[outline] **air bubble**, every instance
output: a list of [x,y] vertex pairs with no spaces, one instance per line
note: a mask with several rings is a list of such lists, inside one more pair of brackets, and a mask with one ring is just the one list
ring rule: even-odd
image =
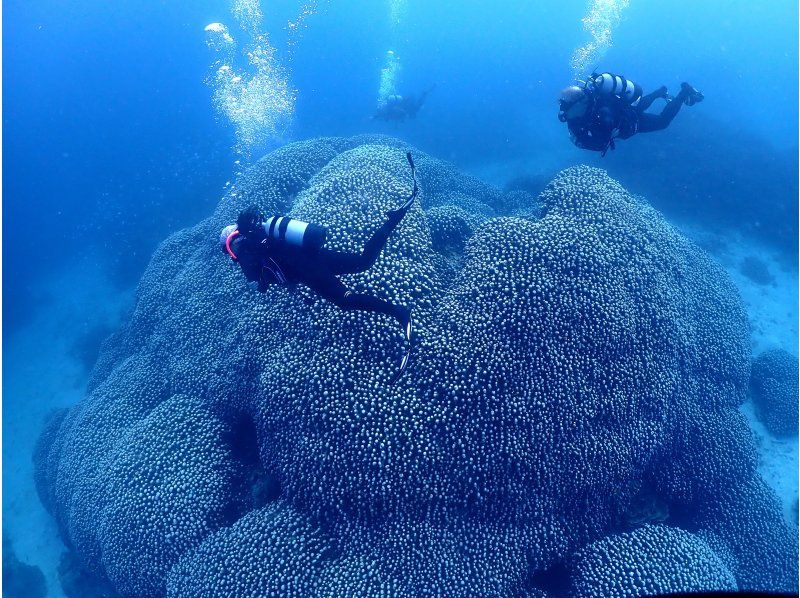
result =
[[582,20],[584,29],[590,34],[591,40],[574,51],[571,61],[574,77],[578,79],[590,73],[594,65],[604,56],[606,51],[612,46],[612,36],[614,28],[620,23],[622,11],[629,6],[629,0],[591,0],[589,12]]

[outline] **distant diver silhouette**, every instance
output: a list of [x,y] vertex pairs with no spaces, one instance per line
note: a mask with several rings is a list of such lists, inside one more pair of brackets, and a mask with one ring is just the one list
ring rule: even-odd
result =
[[417,96],[413,96],[391,95],[382,100],[377,107],[371,119],[398,122],[403,122],[408,118],[415,118],[425,101],[428,95],[435,89],[435,84]]
[[[604,156],[609,149],[615,149],[615,139],[627,139],[638,133],[652,132],[667,128],[684,104],[690,106],[703,101],[704,95],[688,83],[682,83],[680,92],[673,98],[667,92],[666,85],[644,96],[641,87],[622,76],[605,73],[594,73],[581,85],[573,85],[562,89],[559,100],[560,108],[558,119],[567,123],[573,143],[581,148],[600,152]],[[646,113],[647,109],[660,97],[668,101],[660,114]]]
[[339,279],[339,275],[366,271],[374,264],[392,232],[401,221],[419,193],[413,157],[409,151],[406,156],[412,172],[413,189],[407,200],[398,208],[387,212],[385,221],[366,243],[362,254],[344,253],[322,247],[326,238],[326,231],[323,227],[284,216],[265,217],[256,206],[249,206],[238,215],[237,223],[223,228],[220,235],[220,246],[240,267],[245,276],[259,292],[265,292],[270,284],[302,283],[322,297],[342,309],[381,313],[393,317],[400,323],[407,342],[407,348],[394,382],[404,373],[410,359],[412,335],[411,309],[370,295],[350,291]]

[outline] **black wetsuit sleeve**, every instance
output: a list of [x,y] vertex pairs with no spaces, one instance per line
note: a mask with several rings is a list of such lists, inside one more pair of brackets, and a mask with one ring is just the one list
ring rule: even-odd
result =
[[568,123],[569,129],[573,137],[575,144],[582,148],[591,150],[604,152],[612,141],[615,131],[619,124],[620,118],[621,100],[614,96],[599,99],[595,104],[592,109],[584,118]]
[[237,257],[237,262],[248,281],[253,282],[258,282],[260,278],[261,266],[261,260],[256,252],[249,245],[244,239],[235,239],[232,245],[234,253]]
[[238,259],[238,263],[243,273],[248,281],[257,283],[259,292],[266,292],[267,288],[270,283],[276,283],[283,282],[277,277],[276,270],[280,271],[279,266],[273,261],[269,259],[269,254],[265,246],[258,245],[254,245],[243,239],[237,243],[234,242],[233,249]]
[[610,136],[618,121],[617,111],[615,106],[603,105],[598,110],[595,125],[598,132]]
[[572,135],[574,143],[581,148],[596,151],[602,151],[607,147],[610,136],[610,132],[606,132],[602,127],[595,123],[587,120],[580,123],[573,124],[569,123],[569,130]]

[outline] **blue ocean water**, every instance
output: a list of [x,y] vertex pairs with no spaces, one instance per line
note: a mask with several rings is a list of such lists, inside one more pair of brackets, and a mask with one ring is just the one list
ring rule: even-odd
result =
[[[32,466],[32,452],[49,413],[87,398],[89,405],[131,401],[102,395],[102,384],[127,368],[130,389],[152,376],[167,386],[141,390],[160,406],[190,388],[205,401],[216,385],[236,385],[231,373],[180,364],[193,326],[164,311],[177,296],[208,298],[169,258],[187,259],[173,244],[153,262],[170,273],[135,290],[158,246],[172,233],[225,216],[246,197],[271,205],[253,186],[282,192],[283,206],[340,223],[333,214],[349,207],[292,203],[323,165],[338,155],[355,155],[352,177],[362,176],[358,164],[382,164],[385,149],[371,159],[355,140],[293,150],[289,143],[321,137],[391,136],[424,155],[450,162],[459,174],[437,176],[440,166],[420,157],[420,177],[427,225],[435,239],[446,238],[447,268],[433,278],[448,282],[465,262],[464,249],[438,228],[456,204],[469,232],[495,230],[455,196],[469,195],[497,216],[511,216],[507,191],[527,192],[532,213],[540,192],[564,169],[581,164],[603,169],[632,194],[643,198],[722,267],[741,298],[749,327],[746,346],[754,358],[775,348],[797,355],[798,7],[793,2],[615,0],[546,2],[498,1],[239,1],[75,3],[36,0],[5,2],[3,94],[3,416],[4,537],[22,562],[40,568],[49,595],[79,595],[87,589],[66,589],[63,569],[94,570],[89,585],[111,583],[125,595],[142,595],[141,577],[157,578],[147,592],[163,594],[166,572],[150,566],[148,547],[135,544],[115,552],[103,539],[124,519],[110,512],[96,530],[73,513],[96,506],[80,499],[87,471],[78,434],[103,436],[113,417],[64,427],[47,471]],[[774,522],[761,512],[776,504],[792,536],[797,532],[797,434],[776,434],[759,396],[777,396],[710,357],[703,367],[742,395],[737,408],[757,442],[760,481],[729,500],[745,514],[752,506],[754,537],[780,547],[779,555],[744,555],[743,541],[727,539],[710,506],[704,520],[649,517],[621,552],[662,540],[653,523],[693,536],[665,539],[666,550],[702,555],[722,588],[729,582],[786,588],[776,572],[795,547],[767,535]],[[704,102],[681,110],[668,130],[622,140],[605,156],[574,147],[557,115],[559,89],[573,82],[575,53],[593,41],[591,26],[601,41],[583,69],[621,73],[650,91],[663,84],[674,94],[686,80],[704,92]],[[467,564],[427,547],[450,581],[480,575],[482,582],[558,596],[565,591],[554,579],[578,594],[592,592],[591,556],[614,538],[599,515],[592,532],[529,558],[531,571],[499,571],[495,563]],[[347,591],[347,579],[362,580],[362,561],[398,561],[388,583],[394,594],[423,595],[430,587],[391,586],[397,577],[427,577],[394,553],[425,535],[394,520],[382,532],[382,547],[364,530],[321,553],[347,555],[352,573],[319,575],[330,596]],[[278,470],[283,496],[256,528],[267,534],[279,520],[307,543],[324,542],[282,510],[286,496],[313,512],[320,504],[302,494],[301,474],[262,446],[261,460]],[[432,89],[415,118],[396,123],[373,119],[389,50],[400,68],[384,78],[385,88],[407,97]],[[504,464],[472,470],[456,459],[437,462],[451,483],[434,490],[467,494],[454,475],[481,477],[488,497],[502,503],[491,480],[504,480]],[[675,331],[714,321],[702,304],[728,301],[701,268],[681,273],[704,279],[693,309],[675,317]],[[136,362],[143,353],[130,329],[146,311],[166,334],[142,341],[157,358],[152,371]],[[613,483],[625,506],[652,497],[635,485],[647,477],[632,466]],[[448,528],[436,520],[428,537],[474,549],[475,529]],[[251,300],[229,300],[217,310],[238,323],[259,308]],[[200,588],[196,574],[219,547],[183,563],[184,588]],[[247,169],[263,155],[279,148],[309,167],[297,175],[290,157],[267,159],[263,179]],[[160,450],[145,443],[147,425],[130,426],[128,443],[142,442],[130,463]],[[197,425],[191,420],[167,423],[216,438],[231,422]],[[482,276],[491,281],[504,251],[488,242]],[[466,423],[506,439],[512,429],[480,418]],[[399,456],[386,486],[395,490],[399,477],[418,478]],[[300,584],[299,568],[310,567],[303,552],[280,574]],[[653,511],[675,498],[661,481],[648,505]],[[221,339],[211,334],[207,346],[190,349],[212,364]],[[240,280],[227,270],[228,278],[206,278],[224,296]],[[13,563],[5,568],[34,588],[37,573]],[[44,487],[57,487],[45,512],[34,485],[34,474]],[[728,430],[732,444],[752,441],[737,419]],[[369,502],[355,482],[341,491],[346,501]],[[342,328],[380,335],[376,320],[361,328],[351,317]],[[222,35],[205,29],[222,22],[239,45],[232,50]],[[287,429],[313,438],[310,430],[291,427],[297,415],[280,411]],[[354,356],[352,377],[378,366]],[[382,345],[371,358],[384,365],[397,357]],[[269,178],[271,171],[302,181],[296,189]],[[247,45],[261,50],[259,62],[243,67]],[[196,236],[182,232],[179,245],[203,249]],[[406,185],[408,174],[401,159],[391,179]],[[733,362],[740,338],[718,349]],[[455,371],[468,370],[469,353],[450,362]],[[505,545],[479,546],[513,561]],[[408,374],[427,381],[426,365],[417,363]],[[778,563],[756,573],[748,558]],[[233,522],[217,514],[207,528],[215,530]],[[242,84],[250,96],[272,98],[267,104],[245,102]],[[432,387],[421,383],[411,395],[424,400]],[[347,176],[347,168],[340,165],[318,176]],[[257,433],[280,437],[272,420]],[[228,62],[232,51],[234,69],[220,78],[219,66]],[[706,422],[699,402],[689,421]],[[311,319],[336,317],[315,307]],[[58,564],[68,545],[71,567]],[[483,403],[461,399],[478,414]],[[563,580],[555,573],[562,565],[571,571]],[[474,175],[489,187],[457,177]],[[478,387],[498,388],[492,376]],[[435,396],[449,396],[443,381]],[[212,409],[207,402],[185,413]],[[392,293],[415,293],[399,284]],[[210,316],[195,305],[198,321]],[[307,309],[290,301],[282,309]]]

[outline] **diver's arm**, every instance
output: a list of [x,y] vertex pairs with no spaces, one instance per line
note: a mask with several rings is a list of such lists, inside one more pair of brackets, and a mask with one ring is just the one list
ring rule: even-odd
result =
[[614,110],[608,106],[602,106],[597,113],[597,123],[601,128],[610,132],[615,128],[615,123],[616,119]]
[[268,285],[274,283],[283,284],[287,281],[286,277],[277,261],[270,257],[265,257],[261,264],[260,276],[258,284],[258,288],[259,292],[265,292]]
[[260,261],[247,241],[241,238],[238,238],[233,241],[232,246],[233,252],[237,257],[236,262],[240,267],[247,280],[251,282],[258,282],[260,275]]
[[242,262],[242,270],[246,278],[249,282],[249,286],[253,289],[261,293],[266,292],[269,284],[276,281],[269,275],[269,271],[260,264],[249,264],[246,267]]
[[619,124],[620,117],[618,112],[619,106],[614,103],[605,102],[598,106],[592,117],[591,124],[587,127],[587,131],[592,140],[590,144],[591,149],[605,153],[609,146],[613,147],[613,139]]
[[264,266],[266,255],[262,255],[261,246],[252,247],[243,240],[234,249],[238,257],[237,261],[245,277],[251,286],[255,286],[259,292],[265,292],[269,283],[275,281]]
[[608,137],[603,129],[594,122],[582,122],[581,124],[573,123],[567,124],[574,144],[583,149],[598,151],[602,151],[608,143]]

